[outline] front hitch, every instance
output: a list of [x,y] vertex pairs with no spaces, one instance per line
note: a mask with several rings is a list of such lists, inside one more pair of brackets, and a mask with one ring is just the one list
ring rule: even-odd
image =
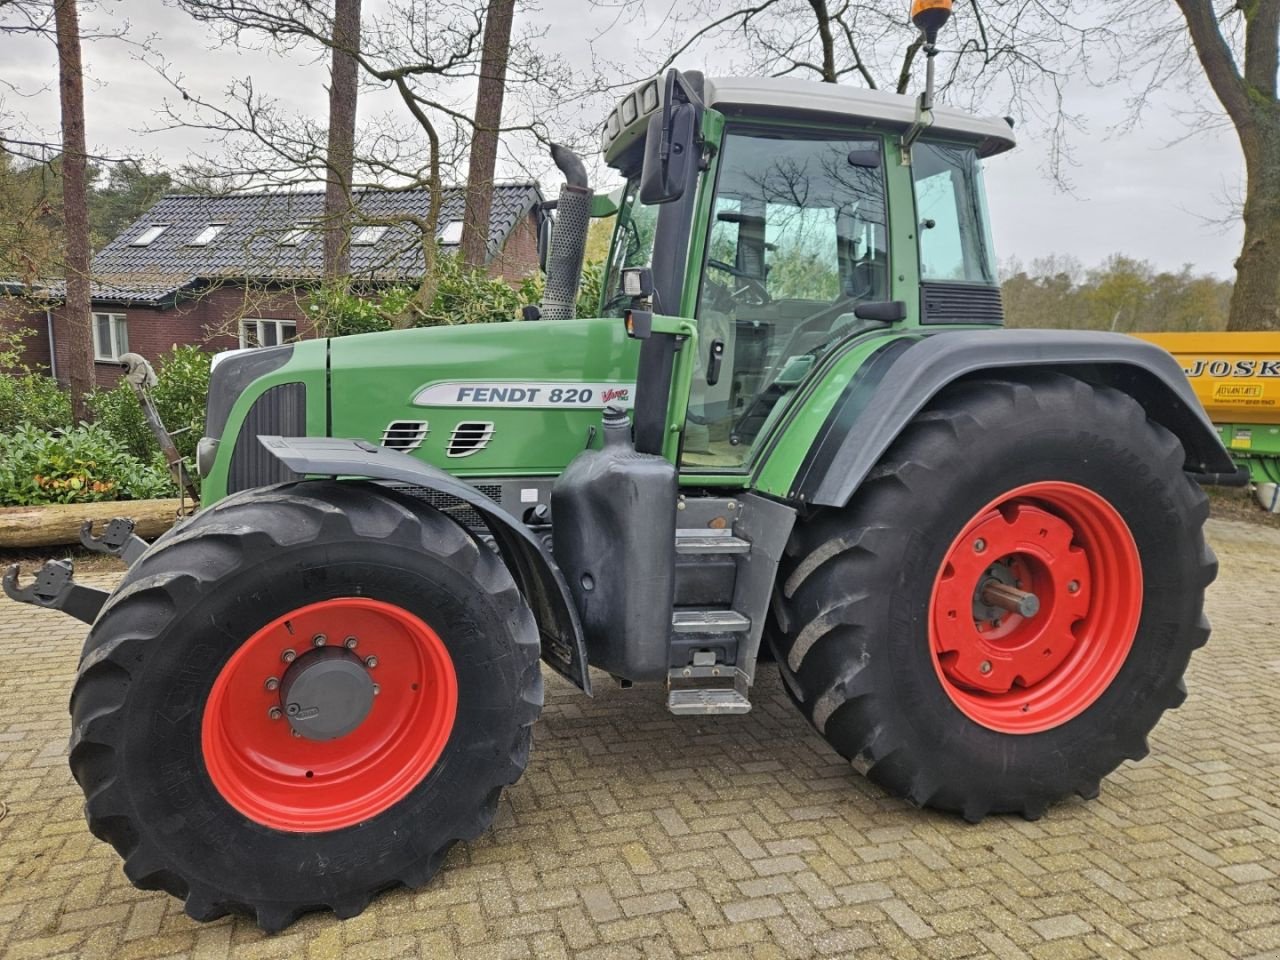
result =
[[87,624],[93,624],[109,595],[106,591],[76,583],[74,579],[73,562],[69,559],[48,561],[36,572],[33,584],[21,588],[18,581],[19,564],[11,564],[0,582],[6,595],[12,600],[49,609],[59,610]]

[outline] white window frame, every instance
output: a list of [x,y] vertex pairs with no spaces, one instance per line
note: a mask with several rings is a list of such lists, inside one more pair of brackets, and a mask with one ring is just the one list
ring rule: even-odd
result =
[[278,243],[283,246],[298,246],[307,241],[318,226],[317,221],[299,221],[284,234]]
[[351,246],[374,246],[381,239],[388,229],[387,225],[366,225],[355,228],[351,242]]
[[463,221],[459,219],[455,219],[446,222],[441,229],[440,238],[440,243],[444,245],[457,245],[461,243],[463,228]]
[[[127,317],[123,313],[101,312],[94,311],[91,315],[94,352],[94,359],[98,362],[117,362],[122,355],[128,352]],[[108,342],[103,345],[98,322],[102,319],[107,319],[110,325]]]
[[203,228],[197,236],[190,241],[189,246],[206,246],[212,243],[227,225],[227,222],[221,222],[215,221],[208,224]]
[[[239,342],[241,348],[261,347],[263,343],[263,327],[275,327],[276,345],[287,343],[297,338],[297,328],[298,324],[296,320],[279,318],[244,318],[240,320],[239,331]],[[294,331],[286,336],[284,330],[285,325],[292,327]]]
[[128,243],[134,247],[145,247],[151,244],[169,229],[170,224],[151,224],[140,234]]

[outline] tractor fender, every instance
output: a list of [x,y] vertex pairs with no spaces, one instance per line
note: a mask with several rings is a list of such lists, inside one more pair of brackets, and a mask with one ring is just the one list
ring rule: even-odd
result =
[[988,372],[1014,374],[1032,369],[1065,373],[1089,382],[1119,389],[1140,402],[1148,417],[1174,433],[1186,449],[1185,470],[1199,481],[1237,485],[1241,476],[1176,360],[1162,348],[1121,334],[1054,330],[968,330],[898,338],[887,342],[865,361],[831,410],[793,481],[789,499],[820,506],[844,506],[902,430],[946,386],[964,377]]
[[504,560],[537,621],[541,639],[543,660],[584,692],[591,695],[584,636],[565,580],[541,543],[523,523],[490,498],[446,472],[398,451],[359,440],[262,436],[258,440],[278,460],[299,476],[324,476],[396,481],[423,487],[458,498],[472,507],[483,517]]

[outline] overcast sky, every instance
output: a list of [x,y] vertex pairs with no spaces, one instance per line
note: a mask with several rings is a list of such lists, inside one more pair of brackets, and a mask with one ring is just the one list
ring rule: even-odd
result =
[[[1241,191],[1242,169],[1239,148],[1229,128],[1210,129],[1191,137],[1176,114],[1178,97],[1171,94],[1156,102],[1139,129],[1119,137],[1107,133],[1123,118],[1123,90],[1097,90],[1080,84],[1068,90],[1072,110],[1087,116],[1087,129],[1070,138],[1078,166],[1070,171],[1075,193],[1063,193],[1046,178],[1047,146],[1034,130],[1021,129],[1019,150],[988,163],[988,182],[997,248],[1003,261],[1015,256],[1025,263],[1053,254],[1069,254],[1092,266],[1114,252],[1149,260],[1161,269],[1178,270],[1183,264],[1230,279],[1241,236],[1239,224],[1221,225]],[[154,0],[120,0],[109,5],[109,23],[128,21],[132,38],[154,37],[155,48],[180,66],[191,88],[214,98],[231,77],[251,76],[258,88],[299,112],[319,118],[326,116],[325,66],[302,55],[290,59],[216,46],[203,26]],[[146,133],[143,128],[158,126],[157,112],[171,91],[128,45],[104,41],[85,45],[88,140],[93,148],[110,155],[143,155],[173,167],[207,148],[200,133],[188,129]],[[3,109],[23,115],[36,126],[57,129],[56,61],[51,44],[37,39],[0,37],[0,79],[32,95],[22,99],[4,91]],[[587,62],[586,41],[613,23],[608,13],[588,9],[585,0],[544,0],[539,10],[523,13],[526,25],[555,24],[544,45],[571,61]],[[653,44],[648,29],[616,23],[607,45],[634,65]],[[696,57],[679,66],[716,72],[715,65]],[[543,186],[555,193],[554,175],[543,173]]]

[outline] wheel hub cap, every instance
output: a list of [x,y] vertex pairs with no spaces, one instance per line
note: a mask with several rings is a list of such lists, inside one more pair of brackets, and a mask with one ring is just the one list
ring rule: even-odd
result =
[[929,614],[930,648],[937,674],[947,695],[968,718],[999,732],[1026,734],[1052,729],[1080,714],[1103,694],[1125,662],[1133,643],[1141,613],[1143,586],[1141,565],[1135,541],[1119,512],[1104,498],[1083,486],[1062,482],[1039,482],[1014,489],[984,507],[966,524],[945,554],[934,585]]
[[282,708],[291,728],[300,735],[312,740],[331,740],[350,734],[365,720],[374,704],[375,684],[363,662],[346,648],[324,647],[307,653],[294,661],[286,672],[280,687]]

